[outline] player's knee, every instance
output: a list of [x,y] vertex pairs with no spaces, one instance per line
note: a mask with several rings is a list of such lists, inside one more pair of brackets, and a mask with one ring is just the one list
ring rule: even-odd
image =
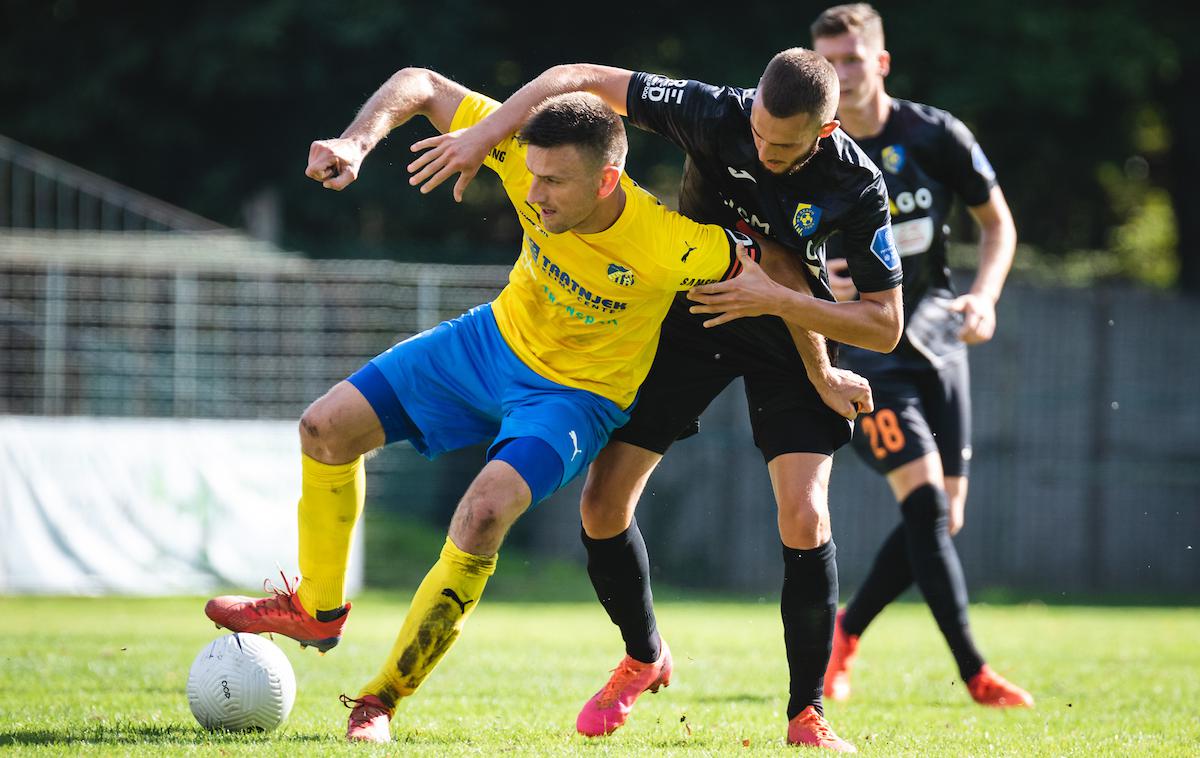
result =
[[493,546],[497,548],[511,526],[523,510],[514,503],[504,503],[494,498],[468,492],[461,502],[453,522],[455,536],[466,540],[465,544]]
[[798,549],[813,549],[829,541],[831,537],[831,530],[828,509],[821,503],[806,499],[798,501],[780,503],[779,525],[781,538],[786,546]]
[[322,401],[318,400],[309,406],[302,415],[299,424],[299,432],[302,452],[309,457],[324,463],[335,464],[354,459],[361,451],[354,450],[337,428],[330,411]]
[[614,499],[597,487],[589,480],[585,485],[581,499],[580,512],[583,527],[588,536],[598,540],[614,536],[628,529],[634,509],[628,508],[624,498]]
[[912,491],[901,504],[901,510],[903,518],[906,524],[919,528],[926,528],[945,529],[948,522],[949,510],[949,504],[946,491],[941,487],[930,484],[925,484]]

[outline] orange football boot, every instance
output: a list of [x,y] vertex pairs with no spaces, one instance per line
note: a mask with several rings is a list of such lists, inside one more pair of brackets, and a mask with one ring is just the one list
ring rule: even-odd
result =
[[979,672],[968,681],[968,689],[973,699],[981,705],[996,707],[1033,707],[1034,699],[1031,694],[994,672],[985,664]]
[[857,753],[856,747],[837,736],[821,714],[817,712],[815,706],[810,705],[789,722],[787,739],[789,744],[824,748],[838,752]]
[[843,701],[848,699],[851,693],[850,680],[850,671],[853,661],[856,656],[859,639],[858,635],[848,635],[843,629],[843,618],[845,613],[844,609],[836,614],[833,645],[824,680],[824,696],[836,701]]

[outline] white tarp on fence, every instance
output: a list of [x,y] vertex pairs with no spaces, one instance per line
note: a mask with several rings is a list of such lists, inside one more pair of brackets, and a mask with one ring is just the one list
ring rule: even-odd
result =
[[[298,574],[296,513],[301,469],[295,422],[0,416],[0,593],[119,594],[200,594],[221,587],[258,587],[281,568],[291,577]],[[351,555],[348,590],[362,585],[361,539]]]

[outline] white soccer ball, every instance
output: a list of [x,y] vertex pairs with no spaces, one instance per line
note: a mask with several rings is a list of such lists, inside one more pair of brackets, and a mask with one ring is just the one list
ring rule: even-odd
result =
[[216,639],[199,652],[190,669],[187,687],[189,706],[197,721],[206,729],[238,731],[254,730],[271,731],[285,721],[293,706],[296,693],[295,675],[288,659],[281,649],[270,641],[257,635],[235,633]]

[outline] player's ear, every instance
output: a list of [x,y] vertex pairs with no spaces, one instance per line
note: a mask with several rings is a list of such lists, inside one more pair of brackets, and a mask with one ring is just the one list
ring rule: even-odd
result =
[[878,61],[879,63],[879,69],[881,77],[886,77],[890,72],[890,64],[891,60],[889,51],[885,50],[880,50]]
[[605,199],[613,193],[619,184],[621,173],[621,169],[615,165],[609,164],[603,167],[601,171],[601,181],[598,190],[598,198]]
[[833,131],[837,129],[840,125],[840,120],[834,119],[823,124],[819,132],[819,138],[825,138],[831,135]]

